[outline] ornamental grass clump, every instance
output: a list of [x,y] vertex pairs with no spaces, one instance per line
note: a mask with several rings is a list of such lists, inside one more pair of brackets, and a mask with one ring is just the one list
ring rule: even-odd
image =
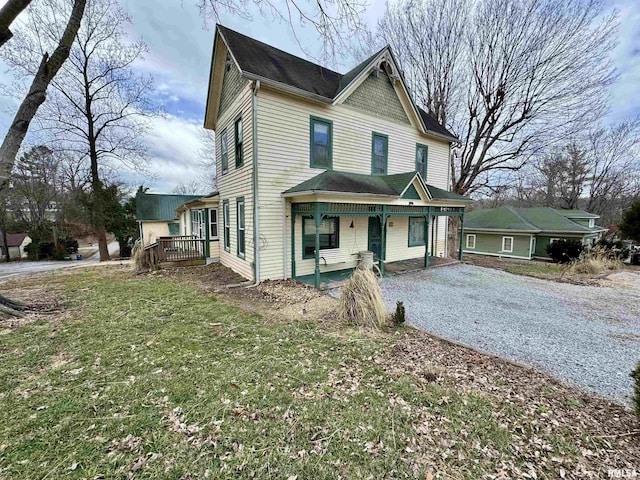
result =
[[578,259],[573,262],[568,269],[569,273],[576,274],[598,274],[607,271],[623,269],[624,265],[622,261],[614,256],[609,255],[606,251],[598,247],[596,247],[587,252],[583,252]]
[[387,315],[380,287],[376,276],[371,270],[362,268],[356,268],[352,275],[347,281],[343,287],[339,303],[339,311],[340,317],[348,322],[357,324],[362,326],[378,328],[382,326],[386,323]]
[[144,251],[144,248],[139,238],[133,246],[131,255],[133,259],[134,271],[139,272],[145,271],[150,269],[150,264],[149,257],[148,253]]
[[630,376],[634,379],[635,383],[634,390],[633,402],[636,415],[640,418],[640,361],[635,369]]

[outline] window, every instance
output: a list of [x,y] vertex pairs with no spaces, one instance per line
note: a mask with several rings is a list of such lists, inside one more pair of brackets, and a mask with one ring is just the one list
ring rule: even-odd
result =
[[388,141],[388,136],[383,134],[375,133],[372,134],[372,174],[387,174]]
[[560,240],[564,240],[565,239],[557,238],[550,238],[550,239],[549,243],[553,243]]
[[190,211],[191,217],[191,235],[195,236],[201,239],[205,238],[204,212],[204,210],[199,209]]
[[236,168],[242,167],[243,163],[243,129],[242,118],[239,118],[235,121],[234,128],[235,157],[235,164]]
[[222,174],[226,174],[228,171],[228,154],[227,135],[226,128],[221,134],[221,152]]
[[224,248],[228,253],[230,250],[230,218],[229,201],[224,199],[223,204],[223,212],[224,234]]
[[476,235],[474,234],[468,234],[466,238],[466,248],[471,249],[475,249],[476,241]]
[[420,173],[420,174],[425,181],[427,180],[428,150],[428,148],[426,145],[416,144],[416,153],[415,170]]
[[506,236],[502,238],[502,251],[505,252],[509,253],[513,252],[513,237],[506,237]]
[[425,246],[425,217],[409,217],[409,224],[408,245],[409,247],[418,246]]
[[237,255],[241,258],[245,258],[245,205],[243,196],[236,199],[237,213]]
[[209,212],[209,227],[210,239],[218,239],[218,220],[217,209],[210,209]]
[[594,219],[590,219],[589,222],[589,228],[594,228],[595,224],[595,220]]
[[[335,217],[325,218],[321,221],[319,231],[318,229],[320,250],[335,249],[339,248],[339,218]],[[313,258],[315,255],[315,236],[316,232],[315,223],[315,219],[306,217],[308,218],[303,218],[303,258]]]
[[311,116],[310,121],[310,168],[332,169],[332,122]]

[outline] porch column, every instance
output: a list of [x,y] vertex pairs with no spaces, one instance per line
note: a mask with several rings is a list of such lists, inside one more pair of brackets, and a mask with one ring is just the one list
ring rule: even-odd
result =
[[425,269],[429,267],[429,237],[428,235],[429,231],[429,227],[430,213],[424,216],[425,222],[424,228],[425,248],[424,267]]
[[459,239],[459,243],[458,260],[462,261],[463,251],[463,236],[464,216],[464,210],[460,217],[460,226]]
[[294,213],[293,204],[291,207],[291,215],[290,213],[291,219],[291,277],[294,281],[296,276],[295,261],[295,218],[296,214]]
[[320,252],[319,254],[320,246],[319,231],[321,224],[322,217],[318,211],[316,205],[316,212],[314,213],[315,227],[315,261],[314,284],[315,288],[318,289],[320,288]]
[[205,258],[208,258],[210,255],[210,209],[206,208],[204,211],[205,238],[204,253]]
[[387,232],[386,229],[387,217],[386,208],[387,207],[383,206],[383,212],[381,218],[381,249],[379,261],[379,268],[382,277],[384,274],[384,261],[386,258],[386,236]]

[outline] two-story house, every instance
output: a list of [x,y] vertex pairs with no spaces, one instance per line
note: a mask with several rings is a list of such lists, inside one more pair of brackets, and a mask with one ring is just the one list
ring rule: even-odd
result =
[[354,268],[362,251],[373,251],[382,271],[391,262],[417,258],[428,267],[430,256],[446,256],[448,216],[462,216],[470,199],[448,192],[450,144],[458,139],[412,101],[390,47],[384,48],[345,74],[340,74],[218,25],[215,37],[204,126],[215,131],[219,198],[220,262],[253,281],[312,276],[317,287],[324,272]]

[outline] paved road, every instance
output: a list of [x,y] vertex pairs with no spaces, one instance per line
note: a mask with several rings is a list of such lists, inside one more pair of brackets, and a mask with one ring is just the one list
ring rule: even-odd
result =
[[[42,261],[36,262],[24,261],[5,263],[0,263],[0,279],[4,279],[16,276],[52,271],[65,268],[75,267],[81,265],[87,265],[94,264],[99,262],[99,255],[96,251],[96,253],[81,261]],[[113,254],[118,251],[119,247],[117,240],[108,244],[109,253]]]
[[458,265],[387,278],[381,284],[388,308],[393,309],[397,300],[404,301],[408,322],[422,329],[505,358],[546,370],[558,378],[624,403],[630,403],[632,384],[629,374],[640,359],[640,274],[627,272],[613,274],[602,281],[603,286],[585,286],[554,282],[514,275],[497,270],[467,265]]

